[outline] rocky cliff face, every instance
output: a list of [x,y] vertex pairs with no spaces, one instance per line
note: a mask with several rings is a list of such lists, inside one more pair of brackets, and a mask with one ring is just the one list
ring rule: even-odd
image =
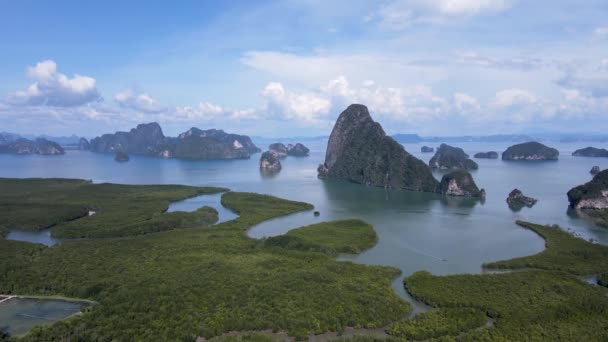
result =
[[269,151],[265,151],[267,152],[262,153],[260,160],[260,169],[263,171],[268,172],[272,172],[272,173],[280,171],[282,167],[280,161],[276,155]]
[[123,152],[131,154],[138,154],[170,158],[193,159],[228,159],[249,158],[251,153],[255,153],[261,151],[252,142],[250,137],[226,133],[219,129],[201,130],[194,127],[174,138],[165,136],[157,122],[147,124],[140,124],[129,132],[117,132],[113,134],[106,134],[91,140],[90,145],[90,150],[96,152]]
[[567,195],[571,207],[577,209],[599,209],[604,210],[608,209],[608,170],[604,170],[595,175],[591,181],[583,185],[578,186],[568,191]]
[[530,161],[539,160],[557,160],[560,152],[556,149],[552,148],[538,142],[526,142],[528,143],[517,144],[510,147],[502,153],[502,160],[526,160]]
[[478,188],[470,173],[462,170],[457,170],[443,176],[439,188],[439,192],[444,195],[453,196],[479,197],[480,198],[485,197],[485,190]]
[[454,147],[446,144],[441,144],[436,153],[429,162],[429,166],[434,169],[458,169],[471,170],[478,169],[478,165],[473,161],[469,157],[461,148]]
[[591,147],[587,147],[582,149],[577,150],[572,153],[573,156],[588,157],[608,157],[608,150]]
[[498,153],[494,151],[491,151],[487,152],[480,152],[475,154],[474,157],[474,158],[483,159],[497,159],[498,157]]
[[337,120],[330,136],[327,148],[325,162],[318,167],[318,174],[320,178],[346,180],[371,186],[419,191],[436,192],[438,185],[429,168],[425,163],[409,154],[401,145],[386,135],[381,126],[372,119],[366,106],[354,103],[341,113]]
[[15,140],[7,140],[0,141],[0,153],[23,154],[57,155],[60,155],[65,153],[64,149],[58,144],[43,138],[38,138],[35,140],[31,140],[23,138],[19,138]]

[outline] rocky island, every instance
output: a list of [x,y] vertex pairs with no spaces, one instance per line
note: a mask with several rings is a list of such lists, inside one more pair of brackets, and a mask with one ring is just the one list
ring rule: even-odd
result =
[[442,195],[455,196],[476,197],[481,198],[485,198],[485,189],[480,190],[474,181],[470,173],[463,170],[457,170],[444,175],[440,183],[439,191]]
[[129,155],[121,151],[118,151],[115,156],[114,160],[118,162],[126,162],[130,160]]
[[425,163],[408,153],[402,146],[386,134],[380,125],[372,119],[366,106],[359,104],[352,104],[339,115],[329,139],[326,153],[325,162],[318,167],[318,177],[324,179],[336,179],[349,181],[370,186],[418,191],[437,192],[438,183]]
[[594,176],[600,172],[601,170],[599,166],[593,166],[590,171],[590,174]]
[[126,153],[170,158],[212,160],[217,159],[238,159],[249,158],[251,154],[261,151],[256,147],[248,136],[227,133],[221,130],[212,129],[208,130],[201,130],[194,127],[176,137],[166,137],[158,123],[141,124],[128,132],[117,132],[113,134],[105,134],[90,141],[89,150],[96,152],[114,152],[121,151]]
[[608,170],[604,170],[595,175],[591,181],[583,185],[578,186],[568,191],[567,195],[571,208],[578,209],[585,209],[604,210],[608,209]]
[[309,150],[307,147],[300,143],[284,145],[283,143],[274,143],[269,146],[269,152],[273,153],[275,156],[280,158],[288,156],[294,156],[299,157],[304,156],[308,156]]
[[422,146],[421,149],[421,153],[432,153],[434,152],[434,148],[427,146]]
[[551,160],[557,160],[559,155],[559,151],[555,148],[551,148],[541,143],[537,142],[527,142],[525,143],[517,144],[510,147],[502,153],[502,160],[524,160],[528,161]]
[[270,145],[269,144],[268,152],[272,153],[275,157],[281,158],[287,156],[287,147],[282,143],[274,143]]
[[0,153],[17,154],[28,154],[51,155],[61,155],[65,153],[65,151],[58,143],[42,138],[38,138],[33,140],[22,138],[17,138],[14,140],[4,137],[0,142]]
[[510,192],[506,201],[511,209],[515,211],[520,211],[524,206],[529,208],[533,206],[537,203],[537,199],[525,196],[520,189],[515,189]]
[[570,207],[574,209],[584,217],[589,217],[597,224],[605,228],[608,228],[608,169],[597,173],[591,181],[583,185],[578,186],[568,191],[567,195]]
[[608,150],[604,149],[597,148],[591,147],[587,147],[582,149],[577,150],[572,153],[572,156],[587,157],[608,157]]
[[433,169],[456,169],[473,170],[478,169],[478,165],[472,160],[469,157],[462,149],[445,144],[441,144],[436,153],[429,162],[429,166]]
[[282,166],[279,159],[278,158],[275,154],[270,151],[265,151],[267,152],[262,153],[260,160],[260,169],[264,172],[275,173],[281,170]]
[[498,159],[498,153],[494,151],[491,151],[487,152],[479,152],[474,155],[474,158],[481,159]]
[[290,156],[301,157],[308,156],[310,150],[304,145],[300,143],[296,143],[295,145],[289,144],[288,143],[287,150],[287,154]]

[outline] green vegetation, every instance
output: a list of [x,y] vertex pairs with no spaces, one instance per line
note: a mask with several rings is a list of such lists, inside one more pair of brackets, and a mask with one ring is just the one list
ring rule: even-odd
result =
[[488,319],[485,313],[479,310],[466,308],[457,308],[455,309],[442,309],[426,312],[418,315],[413,319],[403,321],[394,323],[387,329],[387,333],[394,336],[414,340],[424,340],[446,336],[456,336],[473,329],[481,327],[485,325]]
[[[544,226],[518,221],[518,224],[537,233],[546,240],[546,250],[536,255],[485,264],[487,268],[538,269],[544,270],[525,270],[502,274],[435,276],[427,272],[417,272],[404,280],[406,288],[415,298],[433,306],[444,308],[468,308],[481,310],[496,320],[495,329],[474,329],[460,337],[464,340],[503,340],[508,341],[519,340],[536,341],[553,340],[604,341],[608,339],[608,296],[604,288],[587,284],[573,275],[587,275],[608,271],[608,247],[592,244],[569,234],[556,226]],[[600,275],[600,284],[606,278]]]
[[[3,190],[0,194],[0,233],[13,229],[40,230],[51,226],[53,236],[61,238],[99,238],[137,235],[173,229],[207,225],[217,222],[217,212],[211,208],[203,208],[191,213],[178,212],[166,213],[169,203],[202,194],[217,193],[228,189],[207,187],[192,187],[176,185],[156,185],[152,186],[105,184],[93,184],[89,181],[72,179],[0,179],[0,186]],[[89,210],[96,211],[95,215],[88,216]]]
[[598,285],[606,287],[608,287],[608,273],[603,273],[599,275],[598,275],[597,279],[598,283]]
[[512,259],[511,260],[494,262],[483,265],[488,268],[507,268],[511,269],[534,268],[549,270],[563,271],[577,275],[588,275],[608,272],[608,247],[601,245],[590,243],[582,239],[575,237],[556,226],[545,226],[519,221],[516,224],[533,231],[545,239],[546,243],[546,249],[542,252],[535,255]]
[[344,220],[319,223],[291,230],[285,236],[298,239],[307,244],[317,245],[341,253],[359,253],[364,250],[373,247],[377,242],[378,238],[376,233],[371,225],[361,220],[352,219],[350,220]]
[[404,280],[407,290],[416,298],[430,305],[448,308],[475,308],[483,311],[497,320],[494,328],[473,330],[463,336],[463,340],[506,341],[606,341],[608,337],[608,299],[605,289],[587,284],[572,276],[564,273],[541,271],[523,271],[503,274],[435,276],[423,271],[414,274]]
[[[391,287],[391,281],[400,271],[390,267],[369,266],[337,261],[330,254],[266,246],[264,241],[252,239],[245,235],[246,229],[267,219],[313,208],[310,204],[289,201],[263,195],[230,192],[223,195],[222,203],[240,214],[239,218],[203,229],[184,229],[140,236],[68,242],[49,248],[40,245],[0,239],[0,293],[48,295],[58,295],[90,299],[99,303],[82,315],[47,326],[35,328],[25,337],[24,341],[59,340],[193,340],[196,336],[213,337],[231,331],[250,331],[265,330],[286,331],[292,336],[303,338],[311,332],[341,331],[346,326],[377,328],[401,319],[410,311],[410,305],[395,294]],[[157,197],[159,188],[142,186],[140,197]]]

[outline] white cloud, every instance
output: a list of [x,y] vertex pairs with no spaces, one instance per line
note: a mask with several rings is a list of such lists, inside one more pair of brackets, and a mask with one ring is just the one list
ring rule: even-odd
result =
[[460,51],[456,53],[456,59],[458,63],[483,67],[488,68],[511,68],[515,69],[528,70],[544,66],[548,66],[550,63],[539,58],[523,57],[499,57],[483,55],[475,51]]
[[[462,17],[468,17],[487,13],[498,12],[509,8],[511,4],[509,0],[394,0],[380,7],[375,16],[377,17],[381,26],[389,29],[400,30],[406,28],[413,22],[441,22],[451,18]],[[371,19],[366,17],[368,21]]]
[[456,111],[462,114],[468,114],[477,112],[480,110],[481,106],[478,100],[474,97],[470,95],[463,93],[455,93],[453,96],[453,100]]
[[608,26],[604,26],[606,27],[599,27],[595,29],[594,28],[593,35],[594,37],[599,38],[603,38],[608,37]]
[[61,73],[57,72],[57,64],[51,60],[47,60],[38,63],[34,66],[28,68],[27,76],[35,82],[23,90],[17,91],[8,95],[7,102],[13,105],[28,106],[44,106],[69,107],[78,106],[100,100],[100,95],[96,87],[96,79],[86,76],[82,76],[77,74],[70,78]]
[[286,91],[281,83],[277,82],[271,82],[263,89],[260,95],[267,100],[267,110],[270,115],[281,116],[289,120],[296,120],[311,123],[318,122],[323,114],[327,114],[330,108],[331,104],[330,100],[324,97],[310,93],[297,93]]
[[269,73],[274,77],[283,81],[294,81],[305,84],[310,87],[317,86],[328,81],[328,75],[345,75],[351,82],[360,83],[372,79],[378,83],[387,84],[400,84],[408,80],[415,80],[415,84],[432,82],[444,79],[445,75],[442,70],[435,65],[424,65],[408,62],[408,58],[401,56],[393,58],[385,54],[341,54],[320,52],[310,55],[305,55],[275,51],[247,51],[241,59],[242,63],[257,70]]
[[201,102],[195,106],[178,106],[171,110],[161,113],[156,116],[160,121],[179,122],[219,121],[224,120],[249,120],[261,118],[259,110],[249,108],[236,110],[228,108],[208,102]]
[[495,97],[492,103],[495,107],[501,108],[518,107],[536,103],[538,101],[536,96],[532,93],[528,91],[520,89],[505,89],[507,90],[502,90],[496,93]]
[[282,83],[272,82],[267,85],[260,95],[267,100],[267,111],[271,116],[319,126],[325,126],[336,118],[339,113],[352,103],[361,103],[366,105],[375,116],[390,121],[403,123],[428,121],[448,114],[449,102],[433,93],[430,87],[423,85],[418,85],[400,88],[379,86],[374,81],[368,80],[364,81],[361,87],[353,87],[344,76],[340,76],[335,79],[329,81],[314,92],[299,92],[286,90]]
[[134,90],[129,89],[119,93],[115,95],[115,100],[121,107],[125,108],[129,108],[138,111],[146,113],[159,113],[168,109],[159,102],[151,97],[147,93],[137,94]]

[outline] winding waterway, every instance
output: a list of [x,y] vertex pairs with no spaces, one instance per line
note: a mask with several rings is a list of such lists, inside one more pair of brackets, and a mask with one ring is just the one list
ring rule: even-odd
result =
[[[339,257],[344,260],[367,264],[391,265],[402,270],[402,278],[418,270],[428,270],[436,274],[481,273],[481,263],[533,254],[544,250],[544,241],[535,234],[514,224],[519,219],[545,224],[559,224],[586,239],[592,238],[602,244],[608,244],[608,230],[599,228],[569,212],[566,191],[591,179],[589,171],[595,164],[604,169],[608,167],[608,158],[584,158],[571,156],[572,151],[589,144],[546,143],[560,150],[560,160],[552,162],[507,162],[500,160],[477,159],[480,169],[471,173],[478,185],[486,189],[487,195],[485,202],[455,198],[447,198],[432,194],[372,188],[346,182],[323,181],[316,178],[316,168],[324,159],[326,141],[306,142],[311,151],[311,156],[302,158],[288,157],[282,160],[283,170],[272,178],[260,174],[258,166],[259,154],[247,160],[215,161],[190,161],[134,156],[126,163],[116,163],[111,154],[69,151],[63,156],[0,155],[0,177],[58,177],[91,179],[95,182],[108,182],[132,184],[178,184],[220,186],[236,191],[246,191],[269,194],[289,199],[312,203],[321,215],[316,217],[309,211],[264,222],[249,230],[249,235],[256,238],[281,234],[296,227],[326,220],[349,218],[360,218],[373,224],[379,236],[378,245],[358,255]],[[219,194],[216,198],[202,196],[174,204],[170,210],[193,210],[203,205],[210,205],[220,211],[220,220],[227,219],[232,212],[219,205]],[[519,188],[527,195],[537,198],[539,202],[533,207],[514,212],[507,207],[505,200],[512,188]],[[477,152],[493,150],[503,152],[509,143],[454,143],[471,155]],[[407,144],[405,149],[427,162],[433,155],[419,153],[422,144]],[[394,288],[401,296],[406,296],[401,278],[394,281]],[[438,180],[442,174],[436,173]]]

